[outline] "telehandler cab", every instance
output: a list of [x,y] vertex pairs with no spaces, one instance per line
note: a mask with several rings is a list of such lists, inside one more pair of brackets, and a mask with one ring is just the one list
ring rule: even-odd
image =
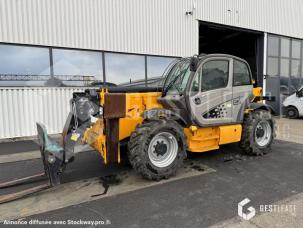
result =
[[[45,170],[44,176],[48,177],[49,184],[6,196],[0,200],[4,202],[21,197],[60,183],[60,176],[66,165],[73,160],[75,155],[74,148],[77,143],[83,143],[88,144],[98,151],[106,164],[121,161],[121,153],[127,153],[128,159],[133,168],[145,178],[152,180],[159,180],[173,176],[181,165],[186,157],[187,152],[204,152],[218,149],[221,145],[238,142],[243,151],[250,155],[261,155],[268,152],[275,136],[275,130],[274,121],[271,116],[271,108],[261,101],[267,97],[262,97],[262,88],[253,88],[252,75],[248,63],[242,59],[229,55],[213,54],[180,59],[170,66],[163,87],[159,88],[140,87],[112,87],[96,89],[89,89],[82,93],[74,93],[71,102],[71,109],[62,133],[62,147],[50,140],[43,125],[37,123],[39,143]],[[1,188],[11,186],[36,177],[31,177],[2,184]],[[120,151],[120,145],[127,143],[127,151]]]

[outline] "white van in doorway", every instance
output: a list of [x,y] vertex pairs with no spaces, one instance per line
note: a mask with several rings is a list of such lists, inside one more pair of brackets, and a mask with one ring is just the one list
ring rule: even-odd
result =
[[293,119],[295,118],[302,117],[303,115],[303,87],[302,87],[294,93],[289,96],[285,99],[283,103],[283,107],[285,112],[286,117]]

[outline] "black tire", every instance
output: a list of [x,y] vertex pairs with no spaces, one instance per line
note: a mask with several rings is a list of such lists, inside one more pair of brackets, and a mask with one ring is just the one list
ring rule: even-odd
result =
[[[129,160],[133,168],[145,178],[150,180],[154,180],[158,181],[162,179],[166,179],[170,177],[175,175],[178,168],[182,166],[183,161],[186,157],[186,141],[183,129],[177,122],[172,120],[161,119],[159,120],[147,120],[137,127],[135,131],[131,135],[128,145],[129,148],[128,153]],[[164,132],[168,132],[174,136],[178,145],[177,154],[171,164],[165,167],[158,167],[153,164],[149,156],[148,152],[149,146],[153,138],[160,133]]]
[[[263,155],[267,153],[271,150],[271,145],[276,135],[274,134],[276,133],[275,126],[275,122],[271,115],[272,114],[268,111],[262,110],[257,110],[250,113],[245,116],[243,125],[242,130],[242,138],[241,136],[240,146],[244,153],[245,153],[249,155]],[[260,146],[256,141],[258,135],[257,131],[257,127],[260,122],[264,123],[268,122],[271,128],[271,133],[270,137],[265,137],[268,138],[268,143],[265,145]]]
[[299,113],[297,109],[298,108],[296,108],[292,106],[288,107],[286,109],[286,114],[287,118],[294,119],[295,119],[299,117]]

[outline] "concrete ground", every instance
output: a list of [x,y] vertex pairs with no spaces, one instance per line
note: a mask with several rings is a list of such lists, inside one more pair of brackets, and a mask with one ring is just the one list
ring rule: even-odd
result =
[[291,142],[299,143],[303,143],[303,120],[302,118],[298,119],[277,118],[276,118],[277,128],[277,139],[278,139]]
[[[237,144],[227,145],[216,151],[191,155],[182,169],[175,178],[159,182],[149,182],[143,180],[126,165],[105,167],[94,152],[86,152],[79,154],[75,162],[69,165],[63,177],[63,186],[20,200],[0,205],[0,220],[23,218],[23,222],[30,221],[34,223],[51,221],[52,222],[77,222],[98,221],[114,227],[205,227],[209,226],[220,227],[303,227],[303,180],[302,176],[303,166],[303,148],[300,131],[303,125],[303,120],[291,120],[277,119],[279,139],[298,142],[297,143],[277,140],[272,147],[272,152],[262,157],[251,157],[241,154]],[[39,158],[20,161],[15,161],[0,164],[0,182],[16,177],[32,174],[42,169]],[[238,203],[248,197],[252,201],[245,206],[244,213],[250,205],[256,209],[256,216],[247,222],[238,216]],[[274,205],[296,205],[295,212],[288,211],[260,212],[260,205]],[[0,160],[8,157],[7,153],[0,156]],[[0,190],[2,194],[10,192],[7,190]],[[58,225],[43,225],[50,228]],[[92,227],[89,225],[81,225],[85,227]],[[284,129],[289,129],[289,133]]]

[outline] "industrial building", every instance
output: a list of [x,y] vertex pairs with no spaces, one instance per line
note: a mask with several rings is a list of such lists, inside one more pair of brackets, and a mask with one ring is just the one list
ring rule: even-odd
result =
[[68,110],[68,101],[73,91],[79,91],[85,86],[92,86],[91,81],[106,82],[117,84],[135,84],[140,82],[148,87],[150,81],[158,79],[169,64],[176,58],[204,53],[223,53],[235,55],[245,59],[249,62],[253,75],[259,86],[263,86],[265,94],[275,96],[277,100],[269,102],[279,114],[283,98],[302,86],[303,60],[303,1],[297,0],[136,0],[0,0],[0,138],[31,136],[35,134],[35,121],[40,121],[48,125],[51,133],[60,133]]

